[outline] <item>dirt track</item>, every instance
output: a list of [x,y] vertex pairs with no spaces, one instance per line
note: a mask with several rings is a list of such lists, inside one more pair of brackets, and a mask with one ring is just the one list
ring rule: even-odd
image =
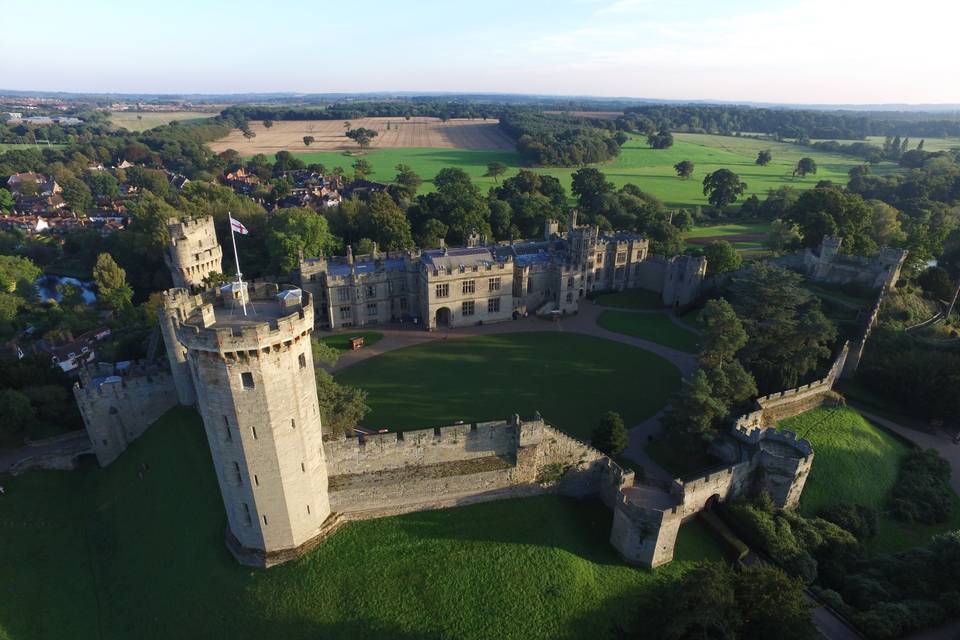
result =
[[[398,118],[364,118],[350,121],[352,128],[362,127],[377,130],[378,136],[371,142],[371,148],[452,148],[482,150],[513,150],[513,142],[498,128],[496,119],[480,120],[456,119],[443,122],[436,118],[416,117],[409,119]],[[270,155],[282,150],[301,152],[314,151],[356,149],[357,145],[344,135],[346,129],[344,120],[315,120],[311,121],[276,121],[271,128],[265,128],[261,122],[250,122],[250,128],[257,136],[247,141],[239,130],[234,130],[225,138],[213,142],[208,145],[216,152],[232,148],[244,156],[260,153]],[[305,146],[303,136],[313,136],[316,140],[309,146]]]

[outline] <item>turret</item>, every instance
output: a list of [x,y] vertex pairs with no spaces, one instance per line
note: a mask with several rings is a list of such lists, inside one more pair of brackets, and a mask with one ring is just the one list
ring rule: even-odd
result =
[[168,224],[170,242],[164,254],[164,260],[171,273],[175,288],[199,288],[207,276],[215,272],[222,272],[222,249],[218,243],[212,216],[198,219],[171,219]]

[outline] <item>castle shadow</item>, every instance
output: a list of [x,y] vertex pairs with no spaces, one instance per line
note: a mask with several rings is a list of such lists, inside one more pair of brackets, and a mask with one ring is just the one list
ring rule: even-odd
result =
[[455,540],[484,543],[531,545],[560,549],[600,565],[625,565],[609,541],[614,514],[597,498],[574,498],[552,495],[544,495],[501,500],[455,507],[451,510],[425,511],[398,516],[406,533],[412,537],[424,540]]

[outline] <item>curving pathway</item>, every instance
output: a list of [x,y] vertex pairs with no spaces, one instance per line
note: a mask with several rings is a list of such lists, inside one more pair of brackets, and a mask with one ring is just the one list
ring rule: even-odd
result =
[[[666,315],[676,324],[686,330],[698,333],[696,329],[682,323],[668,311],[626,309],[603,306],[584,300],[577,315],[562,317],[557,321],[531,317],[493,324],[450,329],[440,329],[428,332],[413,326],[364,327],[364,330],[375,330],[383,334],[383,338],[375,344],[358,350],[345,352],[333,367],[323,367],[336,373],[356,364],[390,351],[439,340],[456,339],[477,336],[529,332],[567,332],[592,336],[644,349],[662,357],[678,368],[685,379],[697,370],[697,356],[647,340],[607,330],[598,324],[599,315],[607,309],[634,313]],[[647,478],[669,482],[673,477],[649,457],[645,450],[646,443],[653,437],[659,436],[663,430],[660,421],[667,407],[629,430],[629,446],[623,455],[643,467]],[[337,333],[350,333],[345,330]]]
[[[386,327],[364,327],[364,330],[374,330],[384,334],[383,339],[369,347],[346,352],[330,370],[335,373],[365,360],[393,350],[437,340],[455,339],[477,336],[527,332],[566,332],[588,335],[641,348],[661,356],[676,366],[685,378],[696,370],[697,365],[695,356],[654,342],[610,331],[599,326],[597,320],[601,312],[612,307],[604,307],[584,301],[577,315],[563,317],[557,321],[531,317],[499,323],[450,329],[440,329],[430,332],[417,328],[400,328],[397,324]],[[350,331],[340,331],[337,333],[350,333]]]

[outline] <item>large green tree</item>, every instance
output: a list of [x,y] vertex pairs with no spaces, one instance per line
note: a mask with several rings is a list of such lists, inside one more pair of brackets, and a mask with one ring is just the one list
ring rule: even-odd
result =
[[394,251],[412,248],[414,245],[410,223],[404,212],[387,193],[376,192],[371,194],[368,200],[361,209],[360,226],[362,234],[376,242],[381,250]]
[[750,339],[739,353],[739,358],[755,377],[763,394],[799,386],[805,377],[817,370],[821,362],[831,355],[831,347],[837,334],[836,326],[821,312],[819,299],[801,286],[802,276],[786,269],[759,263],[737,273],[728,288],[733,306]]
[[674,165],[674,168],[680,178],[686,179],[689,178],[692,174],[695,168],[694,163],[688,160],[682,160]]
[[114,260],[110,254],[103,253],[98,256],[92,272],[94,281],[97,286],[98,292],[102,299],[113,308],[117,310],[128,309],[131,304],[133,292],[130,286],[126,281],[126,272]]
[[62,181],[62,196],[71,210],[78,215],[83,216],[86,212],[93,204],[93,196],[89,187],[82,181],[76,178],[68,178]]
[[373,139],[379,134],[376,130],[360,127],[355,129],[349,129],[345,132],[345,136],[356,142],[361,149],[364,149],[368,148]]
[[727,168],[721,168],[705,176],[703,183],[703,193],[708,196],[708,202],[719,209],[735,202],[739,196],[745,192],[748,186],[737,174]]
[[266,242],[269,259],[269,270],[275,275],[286,275],[292,273],[299,266],[299,256],[314,257],[324,254],[330,255],[340,249],[340,242],[330,233],[327,221],[323,216],[312,210],[303,208],[287,208],[274,213],[268,220]]
[[797,224],[803,236],[803,245],[810,247],[818,247],[825,235],[839,236],[843,241],[841,252],[857,255],[868,255],[876,252],[878,246],[873,238],[873,209],[858,195],[835,188],[815,188],[802,193],[783,218]]
[[612,411],[608,411],[602,417],[598,426],[592,434],[592,446],[609,455],[617,455],[623,452],[629,444],[629,436],[621,415]]
[[467,236],[474,230],[489,237],[492,233],[489,222],[490,210],[487,202],[466,172],[458,168],[445,168],[438,172],[434,179],[435,192],[418,196],[416,202],[408,212],[416,236],[423,236],[428,220],[435,219],[447,227],[446,241],[458,246],[464,244]]
[[802,178],[809,174],[817,174],[817,166],[815,160],[810,157],[803,157],[798,162],[794,169],[793,174]]
[[724,240],[716,240],[708,244],[704,249],[704,255],[707,259],[707,274],[713,276],[734,271],[740,268],[742,262],[742,258],[733,246],[728,242]]

